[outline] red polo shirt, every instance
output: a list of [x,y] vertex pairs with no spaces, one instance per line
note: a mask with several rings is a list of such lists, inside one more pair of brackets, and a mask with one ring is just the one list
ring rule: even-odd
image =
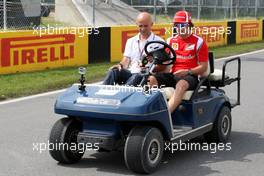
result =
[[172,37],[167,40],[167,43],[175,50],[177,57],[175,62],[173,65],[171,70],[173,73],[181,69],[189,69],[194,68],[198,66],[199,62],[208,62],[208,48],[204,40],[200,37],[194,34],[191,34],[188,38],[184,39],[178,36]]

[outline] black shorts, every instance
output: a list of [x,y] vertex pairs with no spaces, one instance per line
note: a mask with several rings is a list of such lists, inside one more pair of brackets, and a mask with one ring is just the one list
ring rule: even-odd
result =
[[197,76],[189,75],[186,76],[181,78],[175,76],[171,73],[157,73],[156,75],[152,75],[157,79],[158,83],[159,88],[160,87],[162,86],[169,87],[175,87],[178,81],[183,80],[184,80],[188,82],[189,86],[188,90],[194,90],[197,86],[199,81]]

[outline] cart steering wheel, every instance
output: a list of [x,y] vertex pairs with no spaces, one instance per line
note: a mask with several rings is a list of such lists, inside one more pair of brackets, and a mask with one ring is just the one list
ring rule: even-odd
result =
[[[174,63],[176,59],[176,54],[174,50],[171,46],[166,43],[162,41],[150,41],[149,43],[148,41],[144,48],[145,52],[147,56],[152,56],[153,58],[154,64],[166,65],[170,65]],[[154,47],[153,50],[154,51],[149,51],[148,48],[151,44],[158,44],[164,46],[161,48],[158,46]],[[172,55],[166,52],[167,47],[169,50],[171,54],[172,52]]]

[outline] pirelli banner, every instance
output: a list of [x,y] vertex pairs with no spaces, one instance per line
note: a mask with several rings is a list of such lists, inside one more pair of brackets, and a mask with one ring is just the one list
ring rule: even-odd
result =
[[88,64],[88,36],[83,36],[81,37],[76,34],[71,34],[66,32],[61,34],[44,34],[40,35],[37,31],[17,31],[15,32],[0,33],[0,74],[7,74],[12,73],[33,71],[46,69],[53,68],[71,66],[84,65]]
[[[227,36],[230,32],[230,31],[227,25],[227,22],[197,22],[199,23],[195,23],[195,27],[193,28],[193,32],[200,36],[204,38],[209,46],[215,46],[226,45],[227,43]],[[123,54],[125,47],[127,39],[128,39],[134,36],[138,33],[138,28],[135,26],[119,26],[117,27],[111,27],[111,43],[110,41],[111,49],[111,62],[115,62],[120,61],[123,56]],[[157,35],[161,37],[166,41],[166,39],[172,36],[175,32],[172,25],[170,24],[164,24],[160,25],[154,25],[153,30],[153,32]]]
[[[134,36],[138,33],[138,27],[134,25],[135,26],[127,26],[107,27],[97,28],[92,30],[88,30],[85,28],[78,29],[78,31],[66,28],[61,29],[58,31],[53,31],[51,34],[41,30],[27,31],[20,31],[0,33],[0,74],[5,74],[21,72],[26,72],[61,67],[85,65],[93,63],[104,62],[119,62],[123,56],[127,39],[128,39]],[[258,41],[264,39],[264,33],[263,28],[264,24],[264,20],[240,20],[238,21],[229,21],[209,22],[207,21],[195,22],[192,32],[202,37],[207,43],[209,47],[221,46],[223,45]],[[175,34],[172,24],[153,25],[153,32],[165,40]]]
[[237,22],[236,20],[236,43],[243,43],[257,41],[262,40],[263,31],[263,27],[262,20],[243,20],[243,21],[238,20]]

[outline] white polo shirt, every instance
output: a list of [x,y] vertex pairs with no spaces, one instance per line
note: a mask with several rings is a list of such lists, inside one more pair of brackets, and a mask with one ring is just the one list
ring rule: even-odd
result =
[[143,41],[140,41],[140,34],[138,34],[135,36],[127,40],[124,53],[124,57],[126,57],[130,59],[130,64],[128,68],[131,72],[132,73],[139,73],[141,70],[139,63],[140,65],[142,55],[146,55],[145,54],[144,48],[147,42],[154,41],[164,41],[162,38],[156,35],[152,32],[148,39]]

